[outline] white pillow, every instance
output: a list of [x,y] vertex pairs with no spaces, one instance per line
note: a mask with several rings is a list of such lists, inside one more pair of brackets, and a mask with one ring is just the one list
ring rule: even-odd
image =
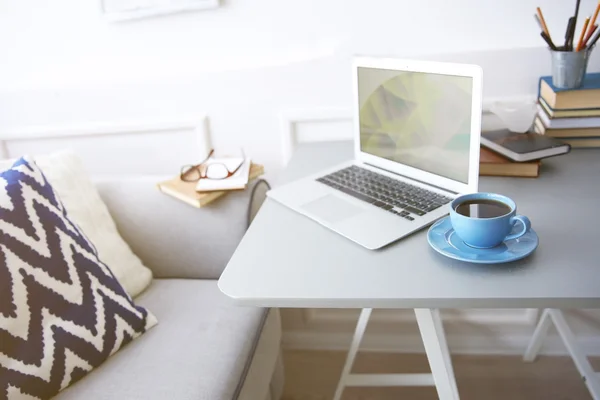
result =
[[[152,279],[152,273],[133,252],[117,231],[116,225],[93,183],[87,174],[81,161],[72,151],[63,151],[56,153],[35,157],[35,161],[56,191],[63,202],[68,214],[72,221],[79,225],[82,231],[95,246],[100,260],[108,266],[119,282],[130,296],[135,297],[148,287]],[[10,168],[12,160],[1,160],[0,165],[0,171]]]

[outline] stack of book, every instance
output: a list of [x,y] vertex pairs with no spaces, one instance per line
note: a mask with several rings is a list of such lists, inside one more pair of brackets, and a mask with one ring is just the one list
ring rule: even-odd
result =
[[539,82],[538,111],[534,125],[534,132],[559,139],[574,148],[589,147],[600,147],[600,73],[590,73],[585,76],[582,87],[575,89],[560,89],[555,87],[550,76],[541,77]]
[[537,134],[533,132],[518,133],[505,129],[500,130],[482,132],[481,137],[480,164],[480,175],[487,176],[538,177],[540,172],[541,159],[568,153],[571,149],[570,145],[564,143],[554,138]]

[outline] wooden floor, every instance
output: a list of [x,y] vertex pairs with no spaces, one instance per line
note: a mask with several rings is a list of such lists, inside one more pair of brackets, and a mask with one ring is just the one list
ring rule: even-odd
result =
[[[454,355],[452,358],[461,400],[479,399],[492,400],[539,400],[590,400],[591,398],[570,357],[541,357],[533,363],[524,363],[519,356],[476,356]],[[285,374],[286,379],[283,400],[331,400],[345,359],[345,352],[326,351],[285,350],[284,354]],[[425,354],[358,353],[353,372],[358,373],[430,373]],[[389,400],[393,399],[428,400],[438,399],[434,387],[417,387],[363,388],[351,387],[344,391],[343,400]],[[591,360],[596,370],[600,370],[600,357]]]

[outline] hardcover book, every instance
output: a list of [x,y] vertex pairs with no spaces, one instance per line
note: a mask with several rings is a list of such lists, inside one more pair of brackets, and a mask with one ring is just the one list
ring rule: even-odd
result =
[[550,128],[546,127],[540,118],[536,117],[534,124],[534,131],[539,134],[546,135],[551,137],[560,138],[563,142],[563,138],[592,137],[600,137],[600,127],[596,128],[577,128],[555,129]]
[[600,108],[592,108],[570,109],[557,109],[550,107],[542,97],[539,97],[538,100],[539,103],[550,118],[559,118],[582,117],[600,117]]
[[590,73],[586,74],[582,86],[577,89],[563,89],[557,88],[553,85],[551,76],[544,76],[540,78],[539,87],[539,97],[542,97],[551,108],[556,109],[581,109],[600,108],[600,72],[596,73]]
[[515,162],[501,155],[483,147],[480,148],[480,159],[479,176],[497,176],[520,177],[539,177],[541,161],[538,160],[529,162]]
[[581,117],[559,118],[551,118],[546,112],[541,105],[538,104],[538,110],[537,117],[541,119],[544,124],[547,128],[556,129],[586,128],[596,128],[600,127],[600,117]]
[[569,144],[572,148],[596,148],[600,147],[600,137],[589,137],[587,138],[569,138],[564,140],[564,142]]

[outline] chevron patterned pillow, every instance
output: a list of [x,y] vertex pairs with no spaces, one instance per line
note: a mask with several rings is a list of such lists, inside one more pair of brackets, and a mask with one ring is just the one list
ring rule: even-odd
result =
[[135,304],[109,270],[98,258],[95,248],[78,227],[70,221],[63,204],[36,164],[27,158],[21,158],[10,169],[0,173],[0,398],[50,398],[72,383],[80,379],[127,343],[140,335],[157,323],[156,318],[147,310]]

